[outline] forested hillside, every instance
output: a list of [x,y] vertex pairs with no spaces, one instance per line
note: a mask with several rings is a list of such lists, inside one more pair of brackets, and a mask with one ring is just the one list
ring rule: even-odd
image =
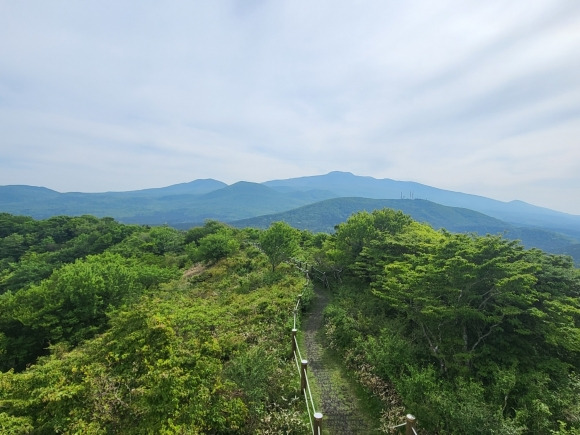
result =
[[501,234],[508,239],[520,240],[526,248],[538,248],[550,253],[570,255],[574,258],[576,265],[580,266],[580,257],[579,253],[580,239],[567,234],[535,227],[525,227],[514,225],[469,209],[446,206],[424,200],[378,199],[353,197],[349,198],[333,198],[297,208],[289,211],[231,222],[231,225],[242,228],[247,226],[266,229],[275,221],[285,221],[293,227],[314,232],[334,233],[336,225],[347,220],[349,216],[360,211],[370,211],[388,208],[401,211],[419,222],[427,224],[436,229],[445,229],[452,232],[462,233],[472,232],[480,235],[493,234]]
[[300,397],[289,346],[293,310],[299,293],[306,308],[314,293],[305,276],[284,261],[291,256],[310,263],[330,286],[332,298],[325,312],[325,334],[329,343],[366,388],[383,401],[382,430],[387,431],[409,412],[417,416],[421,433],[579,434],[580,428],[580,272],[569,257],[552,255],[497,236],[454,234],[419,223],[400,211],[387,209],[355,213],[332,234],[299,231],[280,221],[265,229],[236,229],[214,220],[183,232],[166,226],[123,225],[109,218],[63,216],[42,220],[0,213],[0,434],[93,433],[226,433],[301,434],[309,432],[308,419]]
[[346,362],[365,379],[375,379],[370,383],[385,399],[385,419],[393,407],[413,412],[428,431],[436,433],[580,433],[580,275],[569,257],[549,255],[537,250],[525,250],[519,243],[494,236],[475,236],[438,231],[413,221],[401,212],[384,210],[371,213],[358,213],[339,226],[335,235],[327,240],[321,253],[319,266],[333,272],[336,298],[326,312],[326,330],[330,344],[344,353]]
[[305,408],[296,400],[297,386],[295,368],[289,362],[289,334],[297,294],[303,294],[303,303],[311,293],[303,276],[274,258],[269,258],[254,246],[261,235],[253,231],[234,230],[214,221],[184,233],[167,227],[124,226],[113,221],[86,216],[78,218],[54,218],[42,221],[2,214],[0,218],[2,258],[0,316],[0,434],[107,433],[306,433]]
[[266,228],[274,221],[285,221],[298,228],[316,232],[334,232],[334,227],[359,210],[370,211],[386,207],[400,210],[421,222],[425,222],[437,229],[444,228],[453,232],[475,232],[479,234],[502,234],[508,238],[521,240],[527,248],[535,247],[551,253],[572,255],[580,266],[580,217],[535,206],[519,201],[504,202],[468,194],[443,190],[416,183],[357,176],[350,173],[332,172],[325,175],[270,181],[259,184],[241,181],[230,185],[211,179],[202,179],[161,188],[122,192],[88,193],[75,192],[61,193],[41,187],[27,186],[0,186],[0,212],[31,216],[37,219],[46,219],[50,217],[91,215],[100,217],[109,216],[125,224],[169,225],[175,228],[186,229],[203,224],[208,219],[228,223],[234,226]]

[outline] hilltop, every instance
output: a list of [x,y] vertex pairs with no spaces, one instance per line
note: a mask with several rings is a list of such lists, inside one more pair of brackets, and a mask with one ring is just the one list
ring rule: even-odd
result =
[[415,218],[436,228],[445,228],[451,231],[501,234],[522,240],[527,247],[538,247],[551,252],[573,255],[580,263],[580,217],[518,201],[505,202],[470,194],[441,189],[414,182],[359,176],[346,172],[332,172],[328,174],[255,183],[242,181],[230,185],[214,179],[201,179],[165,187],[123,192],[85,193],[78,192],[60,193],[43,187],[25,186],[0,186],[0,211],[43,219],[58,215],[78,216],[88,214],[100,217],[112,217],[124,223],[156,225],[166,224],[183,229],[202,224],[209,219],[235,224],[262,227],[276,219],[289,222],[297,227],[314,231],[332,232],[335,225],[345,220],[348,215],[356,211],[390,207],[409,213]]

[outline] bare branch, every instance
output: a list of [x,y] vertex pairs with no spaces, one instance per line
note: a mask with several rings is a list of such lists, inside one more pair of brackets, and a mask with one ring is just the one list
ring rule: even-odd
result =
[[487,337],[493,332],[493,329],[501,324],[504,318],[503,314],[501,318],[497,323],[496,323],[490,326],[489,330],[485,334],[481,335],[475,343],[471,348],[470,352],[473,352],[476,347]]

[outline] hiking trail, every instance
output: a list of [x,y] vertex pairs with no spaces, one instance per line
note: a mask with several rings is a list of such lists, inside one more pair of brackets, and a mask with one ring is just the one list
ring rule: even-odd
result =
[[323,414],[322,428],[323,434],[342,435],[358,434],[362,435],[377,434],[381,432],[369,427],[368,419],[362,411],[360,401],[355,392],[354,380],[347,378],[344,370],[332,350],[328,349],[325,343],[323,315],[324,309],[330,301],[330,293],[328,289],[315,286],[315,297],[308,313],[305,317],[304,328],[304,340],[308,362],[308,371],[314,378],[320,392],[321,400],[320,407]]

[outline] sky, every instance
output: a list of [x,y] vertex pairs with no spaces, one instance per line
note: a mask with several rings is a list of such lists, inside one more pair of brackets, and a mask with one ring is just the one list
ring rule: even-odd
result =
[[62,192],[122,191],[165,186],[210,177],[230,184],[239,181],[255,182],[345,171],[358,175],[417,182],[440,188],[480,195],[504,201],[519,200],[580,216],[580,0],[349,0],[125,1],[0,0],[0,185],[23,184],[47,187]]

